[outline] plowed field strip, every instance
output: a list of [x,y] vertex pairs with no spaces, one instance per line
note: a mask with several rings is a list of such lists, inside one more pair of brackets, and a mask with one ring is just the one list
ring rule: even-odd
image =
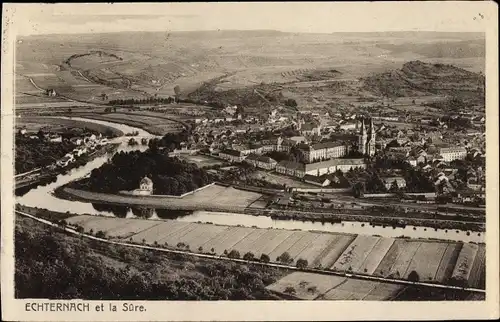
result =
[[403,277],[405,272],[420,244],[419,242],[406,242],[401,244],[401,248],[399,253],[389,273],[389,275],[395,274],[395,276]]
[[187,233],[197,228],[198,224],[191,223],[190,224],[175,232],[171,234],[168,234],[168,236],[163,237],[157,242],[162,243],[166,242],[171,245],[176,245],[176,244],[181,241],[179,239]]
[[456,243],[454,244],[449,244],[442,259],[439,267],[436,273],[435,280],[441,282],[446,282],[451,276],[457,261],[460,252],[463,245],[462,243]]
[[288,252],[290,255],[294,260],[294,261],[297,260],[298,255],[305,249],[311,245],[318,237],[320,235],[308,232],[304,234],[304,235],[301,239],[294,244],[294,246],[289,249]]
[[318,255],[314,260],[312,264],[313,267],[319,266],[322,260],[335,246],[335,245],[341,237],[341,235],[333,235],[332,239],[326,244],[326,246]]
[[420,280],[425,281],[433,281],[448,244],[444,243],[432,242],[422,242],[419,248],[412,259],[405,273],[404,277],[407,278],[409,273],[414,270],[419,274]]
[[259,254],[262,254],[262,249],[267,245],[271,243],[275,240],[277,236],[279,236],[280,230],[270,229],[260,238],[250,245],[251,252],[256,256]]
[[359,268],[359,273],[372,275],[392,246],[395,240],[391,238],[381,238],[368,255],[365,260]]
[[209,246],[215,248],[216,253],[222,254],[224,250],[230,251],[236,243],[245,238],[255,230],[251,228],[247,228],[237,227],[230,231],[229,231],[227,235],[222,237],[216,241],[214,246]]
[[255,241],[259,240],[259,238],[267,233],[269,231],[262,229],[258,229],[256,230],[255,230],[244,238],[239,241],[233,246],[232,245],[232,249],[238,250],[240,253],[249,251],[250,249],[250,245],[254,243]]
[[146,239],[144,240],[148,243],[153,243],[154,241],[158,242],[163,237],[164,233],[169,231],[172,226],[169,222],[161,222],[161,223],[143,230],[139,233],[135,234],[133,238],[139,240]]
[[[203,245],[220,234],[227,233],[229,227],[225,227],[215,226],[217,228],[206,232],[200,236],[195,240],[191,241],[190,244],[192,244],[193,249],[197,249],[201,246],[203,249]],[[206,251],[211,250],[211,246],[210,248],[205,250]]]
[[353,241],[356,237],[356,235],[343,235],[332,245],[334,245],[321,261],[320,263],[322,267],[327,268],[328,268],[332,267],[335,262],[339,257],[345,250]]
[[187,233],[180,238],[180,241],[188,244],[191,240],[196,238],[201,235],[205,232],[207,231],[207,226],[203,225],[198,225],[195,229]]
[[[276,238],[273,242],[270,242],[263,247],[261,251],[261,254],[266,254],[268,255],[285,242],[293,233],[294,232],[290,231],[281,230]],[[259,255],[257,254],[256,254],[254,255]]]
[[347,247],[334,264],[333,267],[336,270],[342,270],[340,271],[348,270],[357,271],[358,269],[376,244],[379,240],[379,237],[370,236],[358,235],[354,241]]
[[469,278],[468,285],[472,287],[475,287],[480,288],[479,281],[483,270],[485,270],[485,260],[486,250],[485,245],[479,245],[478,251],[475,258],[471,271]]
[[277,257],[279,256],[293,246],[302,236],[299,232],[293,232],[290,236],[271,252],[269,255],[271,262],[275,262],[277,261]]
[[302,258],[308,261],[310,267],[314,267],[313,265],[318,257],[319,253],[320,255],[329,244],[336,236],[328,234],[319,234],[318,238],[308,247],[303,250],[300,254],[298,254],[297,258]]
[[453,272],[452,276],[466,280],[468,280],[472,267],[475,258],[478,250],[478,245],[469,243],[464,244],[457,260],[457,262]]

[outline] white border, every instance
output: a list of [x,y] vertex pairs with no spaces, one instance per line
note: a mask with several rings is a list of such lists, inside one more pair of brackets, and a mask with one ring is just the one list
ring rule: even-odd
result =
[[[116,14],[155,13],[166,9],[175,11],[176,5],[168,4],[7,4],[3,5],[2,48],[2,100],[1,141],[2,163],[1,171],[2,247],[2,320],[56,321],[61,320],[73,321],[106,320],[135,321],[144,320],[154,321],[165,320],[177,321],[194,320],[350,320],[464,319],[499,318],[499,273],[498,164],[498,21],[496,3],[492,2],[447,2],[307,3],[287,4],[286,10],[277,3],[261,4],[278,19],[286,19],[285,14],[295,14],[296,19],[304,15],[318,14],[317,8],[335,17],[348,16],[343,18],[344,25],[354,21],[366,31],[420,30],[429,31],[486,31],[486,54],[487,158],[487,273],[486,302],[411,302],[299,301],[266,302],[256,301],[232,302],[176,302],[144,301],[148,312],[123,314],[110,312],[100,313],[26,313],[23,306],[28,301],[13,299],[13,273],[14,269],[13,252],[13,150],[13,96],[14,40],[19,26],[30,22],[28,17],[46,12],[64,14],[105,12],[109,10]],[[232,19],[229,9],[255,10],[257,4],[234,3],[184,4],[197,11],[213,10],[217,11],[226,10],[227,19]],[[235,20],[242,16],[234,14]],[[347,13],[358,13],[351,17]],[[260,21],[257,15],[255,25]]]

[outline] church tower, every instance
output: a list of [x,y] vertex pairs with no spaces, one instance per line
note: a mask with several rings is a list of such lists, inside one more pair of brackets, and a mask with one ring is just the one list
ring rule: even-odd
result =
[[366,149],[367,145],[366,146],[367,140],[367,132],[365,126],[364,119],[363,117],[362,121],[360,133],[358,136],[358,151],[363,154],[365,154],[367,153]]
[[373,119],[371,117],[370,121],[370,125],[369,132],[370,137],[367,145],[367,153],[369,156],[373,156],[375,153],[376,135],[376,131],[373,123]]

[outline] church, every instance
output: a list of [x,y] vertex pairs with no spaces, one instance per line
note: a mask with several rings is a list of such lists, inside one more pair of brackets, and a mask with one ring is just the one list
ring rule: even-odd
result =
[[363,118],[361,122],[361,128],[358,135],[358,151],[364,155],[371,156],[375,155],[376,132],[376,130],[373,124],[373,119],[371,118],[369,119],[370,123],[368,129],[366,129],[365,118]]

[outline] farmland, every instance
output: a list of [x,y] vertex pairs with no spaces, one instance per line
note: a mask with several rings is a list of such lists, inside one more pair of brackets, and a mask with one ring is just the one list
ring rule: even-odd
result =
[[195,163],[199,168],[207,167],[215,165],[220,165],[224,162],[220,160],[209,156],[199,155],[181,155],[180,158],[185,160],[189,162]]
[[266,289],[287,298],[303,300],[362,300],[366,301],[409,300],[484,300],[484,294],[452,290],[437,290],[430,287],[409,286],[400,284],[366,280],[362,280],[337,276],[319,274],[303,272],[293,272],[283,277],[276,282],[266,287]]
[[[463,245],[449,242],[385,238],[372,236],[285,230],[280,229],[228,226],[171,220],[153,220],[139,219],[107,218],[81,215],[65,219],[71,225],[81,225],[86,232],[102,230],[105,235],[113,239],[177,249],[186,249],[196,252],[207,253],[225,256],[232,251],[237,251],[240,257],[249,252],[259,259],[263,253],[268,256],[271,262],[280,262],[279,257],[285,253],[289,254],[290,264],[295,265],[299,259],[306,259],[309,267],[329,269],[335,271],[351,271],[355,273],[400,279],[411,279],[410,274],[413,270],[421,281],[430,282],[447,283],[452,275],[456,278],[468,279],[471,286],[480,287],[484,284],[485,245],[465,244],[461,251],[457,245]],[[395,292],[381,286],[360,284],[356,286],[350,282],[333,292],[322,295],[329,299],[359,299],[366,297],[376,299]],[[475,273],[471,273],[472,265]]]
[[163,135],[167,133],[178,132],[182,130],[182,125],[177,122],[165,118],[160,115],[155,117],[151,116],[146,116],[137,114],[133,115],[129,114],[114,113],[104,114],[84,114],[78,115],[82,117],[100,120],[118,123],[127,124],[125,125],[141,128],[153,134],[158,135]]

